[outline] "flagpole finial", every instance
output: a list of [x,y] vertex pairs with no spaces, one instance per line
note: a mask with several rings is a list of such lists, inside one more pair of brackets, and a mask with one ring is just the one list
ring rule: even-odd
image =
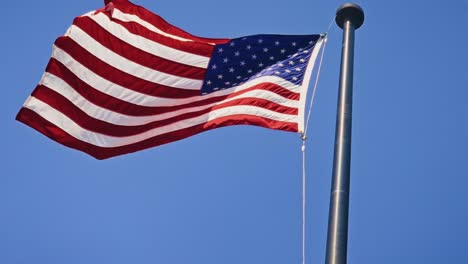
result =
[[345,21],[351,21],[354,26],[355,29],[357,29],[363,24],[364,20],[364,14],[363,10],[359,5],[352,3],[346,3],[341,6],[337,9],[336,16],[335,20],[338,26],[343,29]]

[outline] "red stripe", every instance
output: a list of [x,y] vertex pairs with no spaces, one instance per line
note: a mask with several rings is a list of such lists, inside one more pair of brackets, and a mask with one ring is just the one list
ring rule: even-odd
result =
[[81,80],[62,64],[53,58],[50,60],[46,71],[62,79],[78,93],[89,101],[99,106],[113,111],[119,113],[132,116],[142,116],[155,115],[170,112],[189,107],[193,107],[205,105],[217,102],[257,89],[270,91],[289,99],[294,100],[299,100],[299,94],[295,93],[275,84],[269,83],[263,83],[238,92],[233,93],[225,96],[219,96],[177,106],[161,107],[149,107],[136,105],[113,97],[99,91],[90,86]]
[[[196,90],[181,89],[154,83],[137,77],[120,70],[95,57],[95,56],[80,46],[73,40],[68,37],[62,37],[56,40],[55,45],[64,51],[81,64],[96,74],[103,78],[121,86],[132,90],[141,93],[154,96],[168,98],[185,98],[199,95],[200,91]],[[173,65],[168,68],[177,68],[177,65]]]
[[[129,60],[152,69],[174,75],[189,78],[203,80],[206,70],[207,69],[187,65],[159,57],[133,46],[109,33],[93,20],[88,17],[79,17],[74,20],[74,25],[78,27],[84,31],[94,39],[110,50]],[[204,53],[203,56],[210,57],[214,48],[215,47],[205,44],[199,44],[191,42],[169,41],[162,39],[151,39],[151,40],[172,48],[178,49],[193,54]],[[198,46],[203,45],[204,51],[201,52]],[[118,22],[114,20],[113,21],[108,23]],[[140,35],[140,32],[134,33]]]
[[134,4],[129,2],[125,2],[123,3],[114,3],[115,8],[120,10],[125,13],[135,15],[156,27],[166,33],[187,39],[204,43],[208,43],[223,44],[229,41],[229,39],[207,38],[195,36],[181,29],[170,24],[159,16],[149,11],[143,7]]
[[173,111],[192,106],[198,106],[221,101],[224,97],[217,97],[193,103],[189,103],[177,106],[170,106],[152,107],[137,105],[128,102],[108,95],[95,89],[83,81],[57,60],[51,59],[47,68],[46,71],[62,79],[63,80],[78,93],[89,101],[99,106],[122,114],[134,116],[143,116],[160,114]]
[[[111,14],[107,12],[103,12],[102,14],[106,15],[109,20],[105,23],[114,23],[119,25],[128,30],[129,32],[147,39],[178,50],[198,55],[207,57],[211,57],[212,51],[213,53],[214,46],[206,43],[187,41],[183,41],[159,34],[135,22],[128,22],[119,20],[116,18],[111,16]],[[91,27],[93,31],[101,32],[102,31],[107,32],[103,35],[109,34],[106,30],[101,27],[96,21],[87,16],[84,16],[75,18],[73,25],[78,26],[88,32],[88,28]],[[118,37],[112,36],[117,40],[121,41]],[[123,29],[122,32],[126,32]]]
[[54,91],[43,86],[39,86],[32,95],[36,98],[51,106],[68,117],[83,128],[90,131],[111,136],[122,137],[139,134],[147,131],[153,129],[172,124],[179,121],[200,116],[208,113],[212,111],[232,106],[254,106],[284,114],[297,115],[298,109],[283,106],[263,99],[249,98],[243,98],[224,103],[198,111],[183,114],[170,118],[164,120],[156,121],[144,125],[134,126],[129,126],[117,125],[93,118],[77,107],[67,99]]
[[206,123],[189,128],[176,131],[166,134],[154,137],[137,143],[120,147],[110,148],[97,147],[93,145],[76,139],[64,131],[43,118],[33,111],[26,108],[22,108],[15,119],[35,129],[46,136],[66,146],[85,152],[98,159],[104,159],[153,147],[183,139],[208,130],[221,127],[242,124],[260,126],[273,129],[286,131],[297,132],[297,124],[285,122],[281,122],[255,116],[243,115],[239,115],[220,118]]

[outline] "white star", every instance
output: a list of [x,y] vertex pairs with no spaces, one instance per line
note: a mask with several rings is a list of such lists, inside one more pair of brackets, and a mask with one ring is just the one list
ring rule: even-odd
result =
[[244,66],[246,64],[245,61],[241,61],[240,64],[242,66]]
[[281,43],[278,41],[276,41],[275,44],[277,46]]
[[294,42],[290,45],[295,46],[298,44],[295,42]]
[[263,50],[264,52],[268,52],[268,48],[264,48]]
[[294,65],[294,62],[293,61],[289,61],[289,65]]
[[252,54],[252,59],[256,59],[257,57],[258,56],[254,54],[253,56]]
[[207,85],[211,85],[212,83],[209,79],[206,83]]
[[251,45],[247,45],[246,48],[248,50],[252,49],[251,48]]
[[212,64],[212,69],[216,69],[217,67],[217,65],[215,63],[213,66]]
[[315,41],[310,41],[309,44],[313,44],[314,42]]
[[214,91],[219,90],[219,87],[216,87],[213,89]]
[[263,63],[259,63],[258,65],[259,67],[263,67],[265,65]]
[[295,81],[297,81],[299,79],[296,77],[291,78]]
[[238,52],[237,50],[234,54],[236,55],[234,56],[239,56],[240,54],[239,50]]
[[269,56],[271,57],[268,59],[273,60],[275,59],[273,56]]
[[230,44],[231,47],[235,46],[235,44],[236,43],[232,42]]
[[281,73],[279,71],[275,71],[275,74],[279,75]]
[[219,74],[221,75],[218,75],[218,79],[223,79],[223,75]]
[[237,76],[236,79],[241,79],[243,77],[241,76]]
[[309,50],[304,50],[303,53],[309,53]]
[[304,63],[305,61],[305,59],[300,59],[300,62]]
[[263,43],[263,39],[259,39],[258,42],[259,44]]
[[252,70],[250,69],[249,68],[248,73],[252,73]]
[[234,72],[234,68],[230,67],[232,68],[229,68],[229,72]]
[[290,73],[292,72],[288,69],[286,69],[285,71],[286,73]]
[[231,83],[229,82],[225,82],[225,85],[229,85]]
[[219,48],[218,51],[220,53],[222,53],[224,51],[223,48]]
[[226,63],[230,60],[228,58],[224,58],[223,61],[225,63]]
[[282,63],[278,64],[280,67],[284,67],[284,65],[285,64]]
[[283,54],[287,51],[285,49],[281,49],[281,53]]
[[297,71],[301,71],[302,69],[298,67],[294,69]]

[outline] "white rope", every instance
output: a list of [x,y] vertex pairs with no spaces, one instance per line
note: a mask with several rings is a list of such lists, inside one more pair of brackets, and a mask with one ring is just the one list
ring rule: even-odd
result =
[[322,64],[326,46],[327,42],[328,32],[330,30],[331,24],[330,25],[327,32],[324,36],[324,43],[320,60],[319,65],[317,71],[314,87],[312,92],[311,101],[305,125],[304,133],[301,134],[302,144],[301,150],[302,152],[302,264],[305,264],[305,250],[306,242],[305,244],[306,234],[306,155],[305,151],[306,147],[307,131],[312,109],[313,104],[317,88]]
[[330,32],[331,28],[335,22],[336,16],[336,14],[331,20],[326,32],[328,34]]
[[305,241],[306,221],[306,179],[305,166],[305,162],[306,158],[305,157],[306,139],[304,135],[302,135],[302,149],[301,147],[302,155],[302,168],[303,172],[302,177],[302,264],[305,264]]

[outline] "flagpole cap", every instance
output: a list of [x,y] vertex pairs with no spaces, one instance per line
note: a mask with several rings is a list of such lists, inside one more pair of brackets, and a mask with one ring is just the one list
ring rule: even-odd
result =
[[338,26],[343,29],[346,21],[350,21],[354,26],[355,29],[358,29],[363,24],[364,20],[364,14],[363,10],[359,5],[352,3],[345,3],[337,9],[336,16],[335,20]]

